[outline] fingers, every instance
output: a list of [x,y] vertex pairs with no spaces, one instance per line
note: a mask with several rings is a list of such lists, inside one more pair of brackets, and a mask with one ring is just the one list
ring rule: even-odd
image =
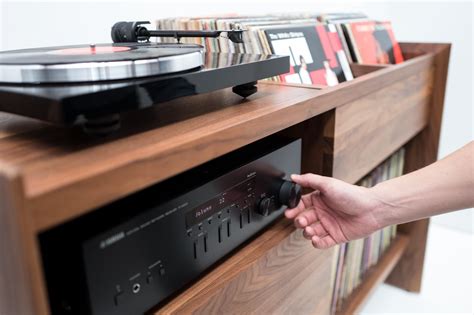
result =
[[316,235],[315,235],[311,238],[312,244],[313,246],[318,249],[326,249],[331,247],[337,244],[337,242],[329,235],[323,236],[325,237],[320,237]]
[[296,217],[295,222],[296,227],[301,228],[305,228],[305,227],[314,223],[318,220],[318,217],[316,212],[314,208],[310,208],[303,211]]
[[300,185],[300,186],[310,188],[314,190],[324,191],[327,184],[329,178],[322,176],[309,173],[301,175],[295,174],[291,175],[291,177],[292,181]]
[[294,208],[285,210],[285,214],[286,218],[291,219],[295,218],[300,212],[304,211],[305,207],[305,206],[302,200],[300,200],[299,204]]
[[324,236],[328,235],[328,233],[321,223],[320,221],[317,222],[312,224],[308,226],[304,229],[303,234],[306,239],[311,240],[314,235],[316,235],[320,237],[324,237]]
[[[313,205],[313,199],[319,194],[320,190],[325,189],[325,185],[327,185],[329,178],[313,174],[309,174],[299,175],[294,174],[290,176],[294,182],[301,185],[303,187],[308,187],[314,190],[312,193],[302,196],[301,200],[297,207],[285,210],[285,216],[290,219],[296,218],[299,214],[309,207]],[[315,221],[305,223],[303,218],[301,224],[302,228],[303,227]]]
[[289,209],[288,208],[285,212],[285,216],[289,219],[293,219],[294,218],[300,213],[311,206],[311,198],[310,194],[309,194],[302,196],[300,201],[298,205],[295,208]]

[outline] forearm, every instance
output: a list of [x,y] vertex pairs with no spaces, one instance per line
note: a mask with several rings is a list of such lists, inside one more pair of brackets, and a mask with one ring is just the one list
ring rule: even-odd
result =
[[381,226],[407,222],[431,216],[465,208],[474,207],[474,142],[472,142],[445,158],[424,168],[398,178],[381,183],[370,189],[381,204],[373,211]]

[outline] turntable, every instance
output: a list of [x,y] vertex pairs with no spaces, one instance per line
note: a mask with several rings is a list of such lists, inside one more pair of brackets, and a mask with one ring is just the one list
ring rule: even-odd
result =
[[[12,113],[38,119],[63,126],[82,125],[86,132],[94,134],[106,134],[118,129],[120,125],[120,113],[150,107],[176,98],[209,92],[232,87],[235,93],[245,98],[257,92],[256,81],[288,72],[290,60],[285,56],[205,52],[202,46],[180,43],[181,37],[217,37],[226,32],[228,39],[238,43],[242,41],[242,30],[192,31],[166,31],[148,30],[144,25],[149,22],[118,22],[112,28],[112,44],[83,45],[29,49],[0,52],[0,111]],[[173,37],[178,41],[174,44],[154,43],[149,41],[150,37]]]

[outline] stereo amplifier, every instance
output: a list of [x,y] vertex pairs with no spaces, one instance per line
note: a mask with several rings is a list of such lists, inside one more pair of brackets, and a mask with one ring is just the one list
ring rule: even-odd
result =
[[294,207],[300,200],[300,187],[288,180],[291,173],[300,173],[301,149],[301,140],[286,141],[282,144],[271,137],[270,141],[257,142],[170,179],[105,206],[86,215],[42,233],[39,237],[51,310],[53,314],[65,314],[124,315],[143,314],[154,308],[158,308],[180,290],[194,281],[213,265],[246,241],[250,239],[281,215],[285,207]]

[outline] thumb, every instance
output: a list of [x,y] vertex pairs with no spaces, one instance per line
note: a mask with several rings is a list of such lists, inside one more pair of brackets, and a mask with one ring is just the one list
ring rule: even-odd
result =
[[301,175],[296,174],[292,174],[291,177],[292,181],[298,184],[303,187],[310,188],[314,190],[324,191],[325,186],[327,183],[328,178],[323,176],[318,175],[309,173]]

